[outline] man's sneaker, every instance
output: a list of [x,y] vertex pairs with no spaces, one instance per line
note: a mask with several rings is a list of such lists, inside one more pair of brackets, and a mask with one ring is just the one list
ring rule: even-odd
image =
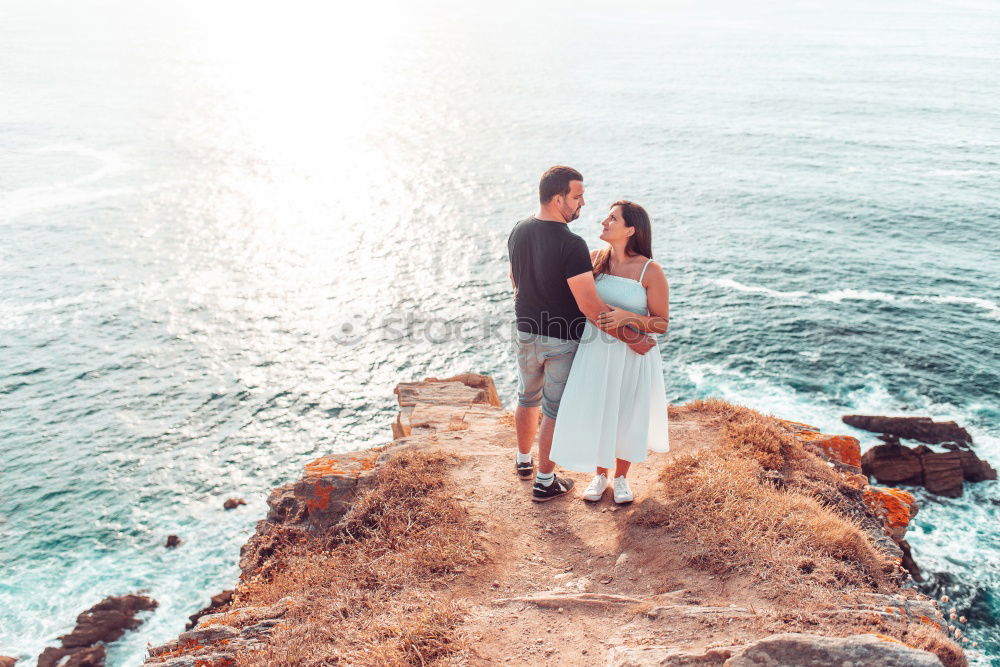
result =
[[515,461],[515,469],[516,473],[521,479],[528,480],[534,475],[534,464],[533,459],[527,462],[519,462]]
[[609,484],[607,476],[603,474],[595,476],[584,492],[582,496],[585,501],[598,502],[602,497]]
[[536,481],[532,489],[532,500],[536,502],[546,502],[564,495],[568,493],[574,486],[574,480],[554,476],[553,481],[547,487]]
[[623,476],[614,478],[613,482],[614,496],[614,502],[621,504],[633,502],[634,498],[626,477]]

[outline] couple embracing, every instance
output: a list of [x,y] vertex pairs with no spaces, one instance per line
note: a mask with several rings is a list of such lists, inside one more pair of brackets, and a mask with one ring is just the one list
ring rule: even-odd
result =
[[[663,452],[669,449],[666,402],[661,359],[653,335],[665,333],[668,326],[668,284],[662,268],[652,260],[650,220],[644,208],[630,201],[616,201],[601,224],[604,247],[590,252],[584,240],[567,228],[584,206],[583,176],[571,167],[553,166],[542,176],[539,186],[540,209],[537,215],[518,222],[509,236],[508,247],[517,321],[518,405],[515,414],[518,448],[515,469],[520,478],[529,479],[535,471],[532,499],[541,503],[570,493],[574,480],[555,475],[555,466],[596,475],[583,493],[583,500],[598,501],[610,486],[617,504],[634,500],[627,476],[631,464],[645,460],[648,450]],[[531,452],[537,434],[539,455],[537,473]]]

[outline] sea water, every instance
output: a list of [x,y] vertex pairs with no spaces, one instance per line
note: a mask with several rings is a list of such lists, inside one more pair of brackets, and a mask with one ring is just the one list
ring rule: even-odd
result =
[[[671,327],[660,346],[672,403],[713,395],[875,444],[875,438],[839,422],[846,413],[927,415],[957,421],[971,431],[980,457],[1000,461],[1000,5],[977,1],[703,2],[409,3],[368,2],[352,9],[300,2],[282,3],[7,0],[0,12],[0,653],[31,658],[72,628],[77,614],[109,595],[145,590],[161,605],[110,650],[110,665],[138,665],[147,646],[176,637],[188,616],[237,579],[238,550],[263,514],[269,489],[294,478],[310,458],[387,441],[395,407],[391,390],[400,381],[472,371],[492,374],[508,406],[514,399],[515,365],[509,348],[512,307],[504,241],[513,223],[535,212],[537,178],[550,164],[567,163],[585,174],[587,204],[572,228],[596,248],[600,221],[616,198],[637,200],[652,214],[654,252],[671,282]],[[981,483],[954,500],[917,492],[922,507],[907,536],[934,592],[955,598],[986,663],[1000,655],[1000,536],[997,483]],[[223,511],[228,496],[244,497],[248,506]],[[171,532],[184,540],[176,550],[162,546]]]

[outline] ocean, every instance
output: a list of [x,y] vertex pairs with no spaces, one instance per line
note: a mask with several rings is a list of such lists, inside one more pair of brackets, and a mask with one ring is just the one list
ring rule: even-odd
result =
[[[79,613],[109,595],[146,590],[161,606],[108,651],[110,666],[139,665],[147,646],[176,637],[187,617],[236,580],[239,548],[265,513],[268,490],[294,478],[310,458],[389,441],[396,382],[470,371],[492,374],[508,406],[516,396],[505,241],[512,224],[537,210],[537,178],[551,164],[569,164],[585,174],[586,205],[571,228],[596,248],[601,218],[617,198],[639,201],[653,217],[653,249],[671,284],[671,326],[660,345],[671,403],[712,395],[876,444],[876,438],[840,423],[847,413],[926,415],[956,421],[972,432],[979,455],[1000,466],[1000,4],[984,1],[883,0],[731,2],[361,3],[352,8],[316,3],[5,0],[0,18],[0,654],[32,658],[72,628]],[[1000,489],[991,482],[969,485],[959,500],[917,493],[922,506],[907,536],[933,593],[947,592],[968,617],[976,665],[1000,664]],[[221,504],[230,495],[248,503],[228,513]],[[163,548],[171,532],[184,540],[178,549]]]

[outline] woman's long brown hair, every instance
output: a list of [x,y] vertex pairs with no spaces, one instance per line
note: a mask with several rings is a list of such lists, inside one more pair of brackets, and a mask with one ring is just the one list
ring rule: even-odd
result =
[[[651,228],[649,216],[643,207],[633,202],[625,200],[621,200],[612,204],[611,208],[617,206],[621,207],[622,215],[625,225],[636,230],[628,239],[625,251],[627,256],[642,255],[652,259],[651,236]],[[610,245],[599,251],[595,259],[594,270],[595,275],[608,272],[610,268],[611,248]]]

